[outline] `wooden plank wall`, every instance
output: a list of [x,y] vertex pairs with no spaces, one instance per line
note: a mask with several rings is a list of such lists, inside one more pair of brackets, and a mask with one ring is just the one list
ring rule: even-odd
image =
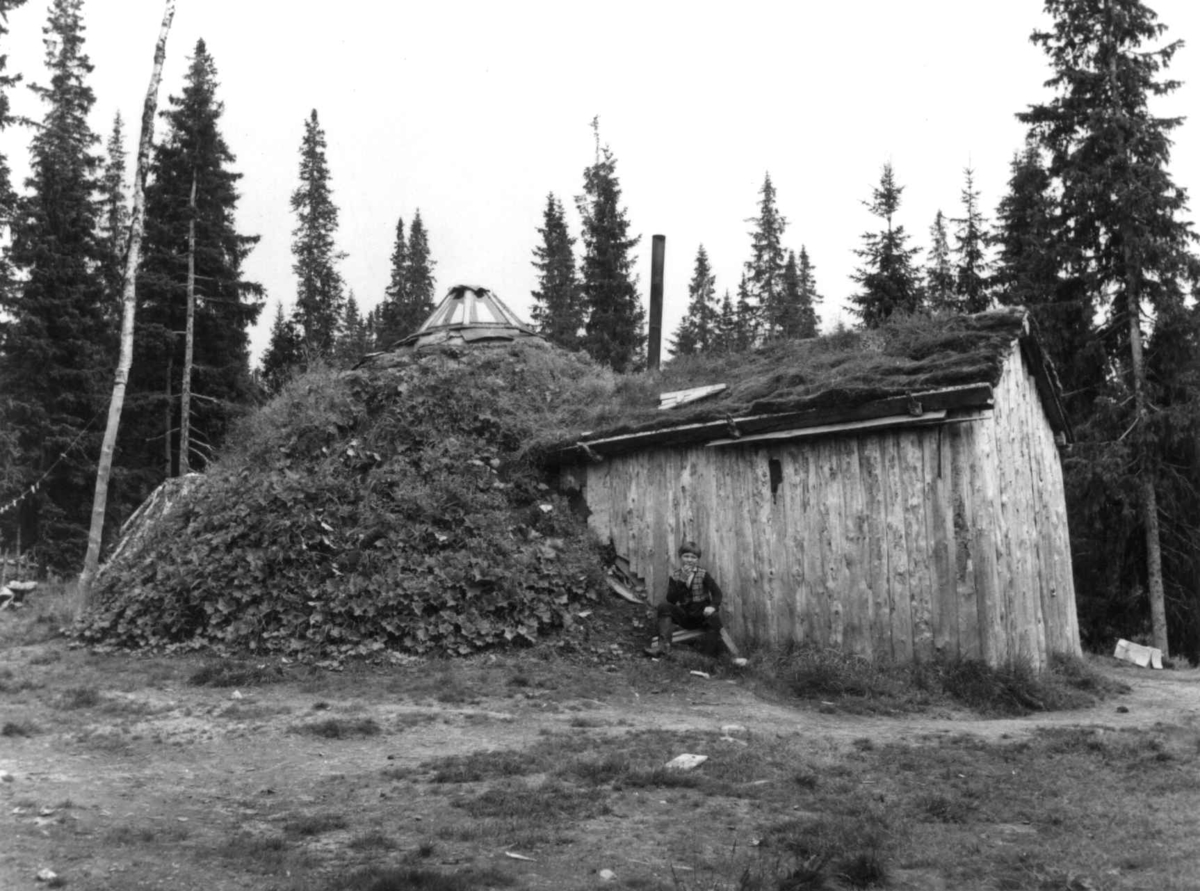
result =
[[[737,447],[654,448],[587,466],[585,491],[592,529],[628,560],[655,600],[661,597],[680,542],[695,539],[727,597],[722,613],[735,638],[778,643],[794,642],[838,647],[869,658],[924,661],[940,654],[982,658],[996,665],[1017,657],[1041,668],[1052,651],[1080,652],[1060,465],[1052,433],[1018,349],[1013,352],[996,389],[994,413],[974,420],[933,427]],[[771,461],[778,461],[782,476],[772,492]]]

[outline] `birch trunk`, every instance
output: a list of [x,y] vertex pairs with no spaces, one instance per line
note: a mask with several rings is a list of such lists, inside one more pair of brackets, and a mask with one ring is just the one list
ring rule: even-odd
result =
[[188,267],[186,293],[186,314],[185,351],[181,387],[181,406],[179,464],[179,475],[183,476],[190,472],[190,417],[191,383],[194,352],[195,273],[195,214],[197,183],[195,169],[193,171],[189,203],[188,257]]
[[141,130],[133,188],[133,203],[122,302],[121,338],[119,359],[97,473],[87,553],[79,581],[80,594],[84,605],[89,603],[91,584],[98,568],[110,473],[129,372],[132,362],[134,319],[136,303],[136,277],[140,256],[140,245],[144,227],[145,205],[144,198],[146,177],[152,140],[159,85],[166,52],[166,43],[175,10],[175,0],[166,0],[164,15],[155,49],[152,73],[143,108]]

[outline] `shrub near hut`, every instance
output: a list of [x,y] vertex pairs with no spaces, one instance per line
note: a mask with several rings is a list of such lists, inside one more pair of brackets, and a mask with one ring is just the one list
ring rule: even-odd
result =
[[319,370],[301,378],[244,424],[234,446],[190,496],[177,503],[153,532],[108,568],[77,634],[86,642],[120,647],[237,648],[261,652],[363,656],[386,648],[416,653],[464,654],[495,645],[528,643],[565,622],[572,602],[594,598],[601,582],[599,552],[581,520],[542,481],[529,445],[547,431],[573,427],[578,410],[611,393],[612,378],[585,359],[533,343],[470,351],[444,347],[388,356],[389,365],[342,374]]

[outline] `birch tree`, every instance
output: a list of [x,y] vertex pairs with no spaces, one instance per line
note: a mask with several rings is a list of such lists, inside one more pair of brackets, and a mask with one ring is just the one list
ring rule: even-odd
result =
[[144,222],[145,205],[144,198],[146,174],[149,162],[158,94],[168,35],[175,11],[175,0],[166,0],[164,14],[155,49],[151,78],[144,103],[133,188],[133,199],[122,303],[120,352],[97,473],[87,551],[80,579],[80,590],[85,603],[89,600],[91,584],[98,568],[107,499],[109,478],[132,357],[136,299],[136,275]]

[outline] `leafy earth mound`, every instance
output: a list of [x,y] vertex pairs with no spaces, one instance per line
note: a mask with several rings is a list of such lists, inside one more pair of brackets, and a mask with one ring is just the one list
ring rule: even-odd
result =
[[540,634],[571,624],[572,604],[594,600],[603,583],[600,550],[566,500],[548,487],[538,465],[538,446],[578,427],[586,407],[611,396],[613,377],[584,358],[533,341],[496,347],[439,348],[390,354],[367,368],[346,373],[313,372],[293,382],[278,398],[246,421],[226,456],[144,536],[106,568],[76,634],[88,644],[133,648],[220,649],[332,657],[393,652],[463,655],[495,645],[533,643]]

